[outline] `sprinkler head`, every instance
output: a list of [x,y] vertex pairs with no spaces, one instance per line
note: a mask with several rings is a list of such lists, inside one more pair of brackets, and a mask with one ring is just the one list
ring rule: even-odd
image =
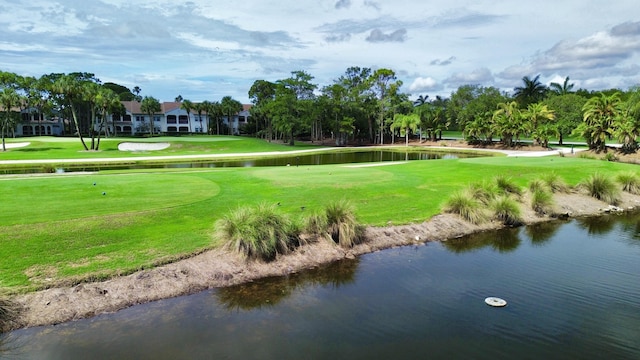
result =
[[102,195],[106,195],[106,192],[102,192]]

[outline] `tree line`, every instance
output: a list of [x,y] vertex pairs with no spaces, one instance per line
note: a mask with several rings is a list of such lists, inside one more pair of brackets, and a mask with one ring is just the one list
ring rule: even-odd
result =
[[[330,84],[321,87],[313,81],[314,77],[305,71],[293,71],[290,77],[276,81],[256,80],[247,92],[252,105],[250,121],[241,131],[270,141],[276,139],[293,143],[294,139],[304,138],[316,142],[330,137],[338,145],[353,143],[393,143],[399,135],[407,144],[410,135],[435,141],[440,139],[444,130],[460,130],[466,140],[473,143],[491,143],[498,141],[507,146],[516,146],[523,137],[531,137],[536,144],[547,147],[551,139],[558,139],[561,145],[567,136],[580,136],[594,150],[604,150],[608,141],[616,141],[622,144],[622,151],[637,152],[640,133],[640,87],[634,87],[626,91],[615,89],[597,92],[574,88],[568,76],[562,83],[541,84],[538,77],[523,77],[521,86],[515,87],[512,92],[503,92],[496,88],[477,85],[462,85],[448,97],[421,95],[412,101],[409,94],[400,90],[403,84],[392,69],[375,69],[351,66]],[[148,134],[154,135],[153,115],[161,111],[160,101],[151,96],[141,96],[137,86],[132,90],[114,83],[103,83],[91,73],[50,74],[38,78],[25,77],[9,72],[0,72],[0,131],[3,140],[21,120],[15,109],[29,110],[30,121],[42,120],[43,115],[57,115],[69,120],[65,134],[77,133],[84,149],[98,150],[101,135],[110,136],[107,125],[110,114],[126,114],[121,101],[132,100],[140,101],[142,111],[148,115]],[[217,101],[192,102],[179,95],[175,99],[189,116],[197,113],[200,120],[205,113],[209,118],[208,134],[226,134],[229,127],[223,122],[242,110],[242,104],[228,95]]]
[[448,97],[420,95],[412,102],[408,94],[401,91],[402,81],[398,80],[393,70],[350,67],[330,85],[320,87],[312,82],[313,76],[304,71],[294,71],[289,78],[271,82],[264,80],[255,80],[248,93],[254,106],[251,110],[252,122],[246,131],[268,139],[280,138],[292,142],[294,138],[303,136],[315,141],[330,135],[339,146],[350,141],[373,143],[394,142],[397,136],[403,136],[408,143],[409,133],[435,141],[441,138],[443,130],[459,130],[470,143],[491,143],[498,141],[507,146],[516,146],[523,137],[531,137],[536,145],[548,147],[550,139],[558,139],[561,146],[566,136],[582,137],[592,150],[605,150],[607,141],[613,140],[622,144],[622,151],[637,152],[640,133],[640,87],[634,87],[626,91],[615,89],[596,92],[575,88],[567,76],[562,83],[541,84],[538,77],[523,77],[521,86],[515,87],[512,92],[503,92],[496,88],[477,85],[462,85]]

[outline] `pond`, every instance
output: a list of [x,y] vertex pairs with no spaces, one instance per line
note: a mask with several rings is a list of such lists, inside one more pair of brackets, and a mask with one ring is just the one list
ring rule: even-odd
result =
[[486,156],[467,152],[441,152],[417,151],[405,152],[385,150],[364,150],[349,152],[331,152],[290,156],[262,157],[252,159],[232,160],[210,160],[158,163],[142,163],[118,165],[83,165],[79,166],[69,165],[60,166],[52,165],[44,165],[32,166],[22,169],[0,169],[0,174],[35,173],[46,171],[68,172],[87,171],[142,169],[165,168],[202,168],[235,167],[282,166],[297,166],[372,162],[428,160],[443,159],[453,159]]
[[[5,357],[13,359],[110,359],[131,358],[176,359],[409,359],[430,358],[485,359],[508,358],[557,359],[588,358],[639,359],[640,354],[640,215],[628,215],[581,219],[485,233],[446,242],[385,250],[283,278],[274,278],[133,307],[116,313],[60,325],[15,331],[5,338]],[[483,300],[489,296],[499,296],[509,303],[504,309],[487,306]]]

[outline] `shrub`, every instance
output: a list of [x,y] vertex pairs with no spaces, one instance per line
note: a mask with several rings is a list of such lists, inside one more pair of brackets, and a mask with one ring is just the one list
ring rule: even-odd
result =
[[341,200],[328,205],[325,210],[326,216],[327,232],[334,241],[344,248],[349,248],[363,240],[364,232],[364,227],[358,222],[352,205],[347,200]]
[[505,194],[512,194],[518,196],[522,195],[522,189],[515,184],[510,178],[502,175],[500,175],[495,178],[496,186]]
[[544,189],[540,188],[532,191],[531,196],[531,207],[536,213],[540,214],[544,214],[549,213],[552,209],[553,202],[553,198],[552,193]]
[[640,179],[638,176],[638,174],[632,171],[625,172],[619,173],[616,177],[617,182],[622,185],[622,190],[634,194],[640,194]]
[[595,173],[581,183],[581,186],[587,190],[591,196],[602,201],[615,205],[619,202],[619,190],[614,182],[610,178],[599,173]]
[[551,190],[554,193],[565,193],[569,192],[570,188],[564,181],[562,178],[555,173],[550,173],[543,176],[543,180]]
[[502,196],[494,201],[492,205],[496,218],[501,221],[506,225],[511,226],[517,226],[522,225],[521,210],[518,203],[513,199],[506,196]]
[[216,222],[216,229],[218,237],[230,248],[243,254],[248,258],[252,259],[273,260],[277,255],[286,253],[299,244],[299,229],[289,218],[276,212],[276,206],[262,204],[256,207],[241,207]]
[[448,213],[452,213],[460,215],[465,220],[475,224],[479,224],[487,220],[487,216],[484,210],[483,204],[476,199],[472,194],[464,192],[456,192],[446,202],[443,210]]

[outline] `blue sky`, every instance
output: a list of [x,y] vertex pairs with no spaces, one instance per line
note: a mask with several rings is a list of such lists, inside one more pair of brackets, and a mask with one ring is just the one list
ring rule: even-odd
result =
[[227,95],[246,103],[248,90],[256,79],[274,81],[289,77],[292,70],[306,70],[320,87],[330,84],[352,66],[393,69],[403,83],[402,90],[413,95],[447,96],[462,84],[477,84],[510,90],[521,84],[522,77],[541,75],[542,83],[561,82],[567,75],[579,87],[596,90],[614,87],[625,89],[640,83],[640,22],[637,0],[542,0],[442,1],[388,0],[250,0],[238,1],[194,0],[187,2],[151,0],[0,0],[0,70],[35,76],[56,72],[91,72],[104,82],[111,81],[130,87],[140,86],[142,95],[154,96],[162,101],[172,101],[178,94],[193,101],[216,101]]

